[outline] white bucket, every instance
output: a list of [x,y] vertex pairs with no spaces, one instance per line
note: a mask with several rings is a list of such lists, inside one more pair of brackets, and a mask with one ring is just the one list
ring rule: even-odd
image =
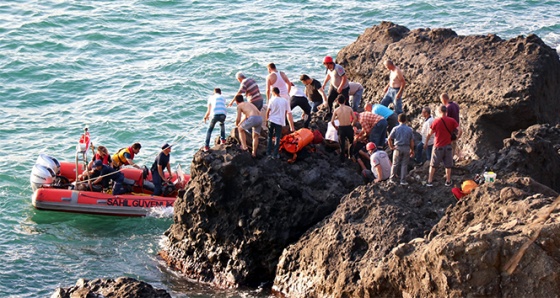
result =
[[496,173],[492,172],[485,172],[483,176],[484,176],[485,182],[495,182],[496,178]]

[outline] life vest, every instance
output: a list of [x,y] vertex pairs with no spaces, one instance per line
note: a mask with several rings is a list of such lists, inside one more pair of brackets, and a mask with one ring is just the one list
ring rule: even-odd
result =
[[102,156],[98,153],[96,153],[93,159],[93,161],[98,160],[102,160],[103,164],[105,165],[109,165],[109,155],[105,155],[104,157],[100,157]]
[[134,159],[134,152],[131,146],[127,148],[122,148],[117,151],[112,157],[114,167],[119,167],[122,165],[127,165],[129,164],[127,160],[124,155],[126,154],[124,153],[129,153],[130,155],[130,159]]

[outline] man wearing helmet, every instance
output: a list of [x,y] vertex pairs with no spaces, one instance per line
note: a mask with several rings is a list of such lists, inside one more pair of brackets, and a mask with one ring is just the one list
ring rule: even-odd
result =
[[377,146],[373,142],[369,142],[366,146],[367,154],[362,151],[360,152],[363,157],[369,157],[371,166],[371,171],[367,169],[363,161],[359,159],[358,162],[362,169],[362,175],[371,182],[372,178],[375,183],[387,180],[390,176],[392,167],[391,162],[386,152],[381,150],[377,150]]
[[329,113],[332,113],[332,107],[335,100],[339,94],[343,94],[347,100],[349,97],[349,83],[343,67],[337,64],[335,64],[333,58],[330,56],[326,56],[323,61],[323,63],[327,69],[327,74],[323,83],[322,88],[325,89],[328,82],[330,81],[330,85],[327,98],[328,110]]

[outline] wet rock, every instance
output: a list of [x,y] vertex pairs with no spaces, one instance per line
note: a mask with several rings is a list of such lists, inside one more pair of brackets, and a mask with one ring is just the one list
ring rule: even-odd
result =
[[240,152],[237,145],[230,143],[216,147],[209,153],[198,152],[194,157],[191,169],[191,181],[185,195],[175,202],[174,223],[165,234],[168,241],[160,254],[169,264],[191,278],[225,288],[243,285],[257,286],[272,281],[279,257],[285,247],[294,242],[309,228],[330,214],[337,206],[341,197],[363,182],[356,164],[349,162],[341,164],[337,156],[320,152],[302,153],[294,164],[287,163],[288,156],[283,156],[280,160],[263,157],[260,149],[258,158],[252,158],[249,152]]
[[79,279],[75,286],[68,288],[57,288],[50,298],[86,298],[109,297],[126,297],[149,298],[171,298],[171,295],[164,290],[160,289],[157,289],[146,283],[129,277],[121,277],[114,279],[95,279],[91,280]]
[[[360,82],[364,87],[364,102],[379,103],[384,95],[383,91],[388,83],[388,73],[383,64],[384,60],[391,59],[404,71],[407,83],[403,96],[404,111],[414,119],[419,115],[423,106],[430,106],[433,110],[440,105],[439,96],[446,91],[461,107],[461,125],[465,132],[459,143],[465,156],[477,159],[497,151],[503,146],[502,140],[509,137],[512,132],[539,123],[559,123],[560,107],[557,103],[560,96],[560,62],[557,52],[548,46],[536,35],[522,36],[508,40],[503,40],[495,35],[460,36],[450,29],[410,29],[388,22],[383,23],[368,29],[353,43],[342,49],[337,56],[337,62],[343,65],[351,80]],[[420,128],[421,120],[413,120],[412,125]]]

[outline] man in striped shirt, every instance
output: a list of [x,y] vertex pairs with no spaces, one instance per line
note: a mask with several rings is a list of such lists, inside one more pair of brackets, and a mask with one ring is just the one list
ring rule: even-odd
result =
[[240,82],[240,87],[238,91],[234,97],[231,101],[228,106],[232,106],[236,96],[238,95],[245,94],[247,100],[256,106],[259,111],[263,108],[263,98],[261,94],[258,86],[255,80],[248,78],[241,72],[237,72],[236,75],[237,80]]
[[207,130],[204,150],[205,152],[209,150],[209,144],[212,132],[217,122],[220,122],[220,127],[221,133],[220,137],[221,139],[221,143],[224,144],[226,140],[225,137],[225,127],[224,122],[226,118],[227,111],[225,98],[221,94],[221,88],[215,88],[213,95],[209,97],[208,102],[208,108],[203,120],[205,124],[209,118],[211,114],[213,117]]

